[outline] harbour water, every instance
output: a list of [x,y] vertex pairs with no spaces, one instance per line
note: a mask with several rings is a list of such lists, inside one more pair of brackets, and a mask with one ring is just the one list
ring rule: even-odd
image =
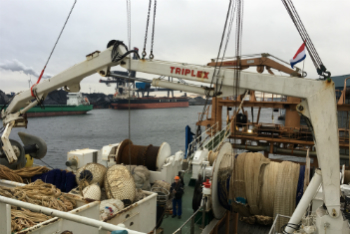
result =
[[[65,165],[67,154],[70,150],[86,148],[95,149],[100,149],[105,145],[116,143],[128,138],[129,115],[128,110],[94,109],[85,115],[69,116],[46,117],[30,118],[27,129],[21,128],[14,128],[11,133],[10,138],[19,141],[18,132],[24,132],[38,136],[45,140],[48,146],[48,153],[42,160],[54,168],[66,169]],[[185,108],[150,109],[136,110],[130,110],[130,132],[132,142],[137,145],[149,145],[160,146],[162,142],[169,142],[173,153],[179,150],[185,150],[185,128],[187,124],[191,127],[192,133],[196,131],[196,123],[198,120],[199,113],[203,111],[203,106],[192,106]],[[271,111],[273,109],[265,109],[261,114],[259,122],[272,123],[284,123],[277,120],[279,113]],[[257,116],[258,108],[254,109],[254,119]],[[40,164],[44,164],[40,161],[36,159],[35,163]],[[251,118],[249,107],[248,114],[248,118]],[[226,120],[226,115],[222,117]],[[272,115],[274,116],[272,121]]]

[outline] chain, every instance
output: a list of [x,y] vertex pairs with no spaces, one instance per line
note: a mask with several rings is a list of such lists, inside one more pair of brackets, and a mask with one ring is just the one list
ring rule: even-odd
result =
[[152,34],[151,45],[151,49],[149,58],[152,59],[154,58],[153,52],[154,40],[155,25],[156,11],[157,4],[157,0],[155,0],[154,3],[154,10],[153,21]]
[[142,54],[142,58],[143,60],[146,56],[147,55],[146,50],[147,39],[148,31],[149,22],[150,18],[150,14],[151,8],[152,0],[149,0],[149,4],[147,17],[146,26],[145,35],[144,42],[144,46]]

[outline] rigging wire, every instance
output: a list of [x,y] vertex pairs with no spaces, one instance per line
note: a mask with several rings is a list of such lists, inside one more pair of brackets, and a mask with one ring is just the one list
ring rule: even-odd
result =
[[323,76],[324,79],[329,79],[331,75],[331,74],[326,68],[323,64],[321,59],[318,54],[300,18],[291,0],[282,0],[282,2],[300,35],[302,39],[305,44],[308,51],[310,55],[310,57],[314,65],[319,76]]
[[[128,45],[130,49],[131,47],[131,4],[130,0],[126,0],[127,12],[127,18],[128,36]],[[130,141],[131,137],[131,120],[130,101],[130,86],[128,85],[129,86],[128,89],[128,138]],[[128,76],[128,80],[130,80],[131,70],[131,57],[129,54]],[[129,166],[131,166],[131,153],[130,148],[132,147],[129,147],[129,153],[128,151],[129,157]],[[129,83],[128,81],[127,83]]]
[[59,40],[64,30],[67,23],[74,8],[76,4],[77,0],[75,0],[68,15],[59,35],[49,56],[39,77],[36,83],[30,88],[31,92],[31,96],[37,98],[33,92],[33,87],[39,83],[43,75],[47,65],[52,55]]
[[[214,83],[216,84],[215,87],[214,94],[213,92],[213,97],[217,96],[219,94],[218,89],[218,75],[220,71],[221,68],[221,64],[216,63],[214,69],[209,88],[208,94],[206,95],[205,104],[204,103],[202,114],[201,112],[200,122],[202,122],[208,103],[210,90],[212,89]],[[231,18],[232,20],[234,12],[233,9],[233,0],[230,0],[228,7],[224,26],[220,44],[217,56],[216,61],[219,61],[224,40],[225,39],[226,31],[227,29],[230,33],[231,29],[228,30],[228,27],[232,27]],[[198,138],[201,134],[201,127],[202,126],[198,125],[196,133],[196,139],[200,140],[200,138]],[[227,49],[227,45],[225,45],[224,48]],[[216,104],[215,107],[215,112],[213,113],[216,113]],[[226,43],[228,43],[228,40],[226,40]],[[225,53],[226,52],[222,53],[225,54]]]

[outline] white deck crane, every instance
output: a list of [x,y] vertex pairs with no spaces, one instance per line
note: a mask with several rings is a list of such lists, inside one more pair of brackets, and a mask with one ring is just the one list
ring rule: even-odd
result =
[[[242,94],[245,90],[253,90],[301,98],[302,102],[297,107],[297,111],[309,119],[312,125],[318,160],[322,172],[313,177],[312,183],[316,185],[307,190],[289,222],[296,224],[300,222],[302,216],[321,182],[324,196],[325,212],[317,216],[320,225],[327,225],[327,233],[339,234],[350,233],[347,224],[343,220],[340,208],[339,148],[337,113],[334,84],[331,80],[316,80],[258,74],[246,72],[241,72],[239,92]],[[122,42],[117,41],[114,45],[102,52],[97,51],[86,56],[86,60],[34,86],[33,91],[36,97],[35,102],[30,89],[16,95],[6,110],[2,111],[3,124],[5,129],[1,137],[3,150],[10,163],[17,160],[16,156],[9,141],[9,135],[12,127],[25,127],[27,123],[23,116],[25,112],[35,105],[50,92],[59,88],[64,87],[66,91],[76,92],[80,91],[80,81],[86,77],[96,73],[104,76],[108,75],[110,68],[118,65],[134,71],[166,76],[170,76],[187,80],[210,84],[214,68],[212,67],[153,60],[135,60],[129,59],[130,52]],[[234,70],[226,69],[221,69],[218,75],[219,81],[223,83],[221,97],[232,96],[234,92]],[[209,94],[207,89],[179,84],[154,79],[152,84],[159,87],[172,88],[203,94]],[[288,233],[292,233],[293,229],[288,227],[284,230]],[[324,233],[321,228],[318,233]]]

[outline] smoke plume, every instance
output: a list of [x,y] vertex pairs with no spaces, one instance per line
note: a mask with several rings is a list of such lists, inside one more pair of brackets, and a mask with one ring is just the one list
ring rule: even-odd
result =
[[[36,72],[30,67],[25,66],[24,64],[15,59],[11,60],[13,61],[8,61],[8,60],[3,63],[0,63],[0,69],[9,70],[15,72],[23,72],[24,74],[33,76],[38,78],[40,74]],[[52,77],[50,75],[46,75],[44,74],[42,78],[48,78]]]

